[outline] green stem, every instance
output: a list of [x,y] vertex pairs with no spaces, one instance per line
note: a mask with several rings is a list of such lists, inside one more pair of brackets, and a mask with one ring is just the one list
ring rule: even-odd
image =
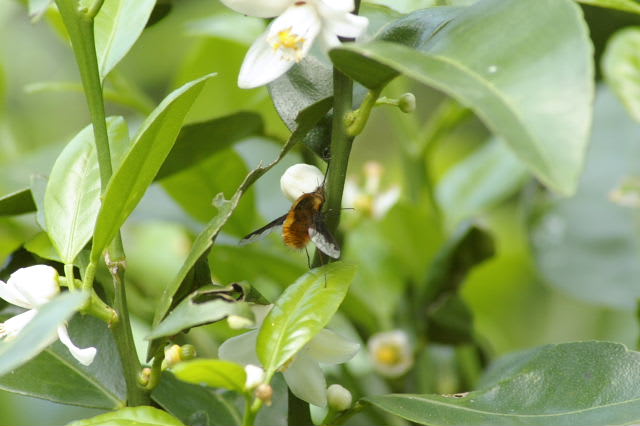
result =
[[255,419],[262,406],[263,401],[258,398],[255,398],[252,403],[251,398],[248,394],[246,397],[245,410],[242,426],[253,426],[255,422]]
[[65,264],[64,267],[65,278],[68,286],[69,290],[73,291],[77,289],[76,285],[75,284],[75,280],[73,268],[74,268],[73,264]]
[[369,118],[371,111],[376,105],[382,89],[370,90],[358,110],[346,112],[345,118],[346,132],[348,136],[353,138],[362,132]]
[[[102,84],[98,66],[94,33],[94,18],[103,4],[103,0],[95,0],[88,11],[79,11],[77,0],[55,0],[68,32],[79,69],[93,126],[101,181],[101,193],[104,193],[112,174],[112,167],[105,113]],[[127,386],[127,404],[133,406],[150,404],[149,392],[138,385],[138,378],[141,367],[136,351],[129,318],[124,285],[124,251],[119,233],[107,251],[107,265],[112,275],[115,290],[114,307],[119,320],[111,327],[121,359]],[[97,261],[91,258],[90,268],[83,283],[83,289],[92,290]]]

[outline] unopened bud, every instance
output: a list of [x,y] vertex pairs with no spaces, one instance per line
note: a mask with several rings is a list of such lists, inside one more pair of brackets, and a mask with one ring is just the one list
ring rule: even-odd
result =
[[342,386],[338,384],[333,384],[328,387],[327,392],[327,400],[329,407],[337,411],[344,411],[350,408],[352,404],[352,395],[350,391]]
[[190,344],[186,344],[180,347],[180,357],[181,361],[185,361],[193,359],[197,356],[197,352],[195,346],[194,346]]
[[264,382],[265,376],[265,372],[261,367],[249,364],[245,366],[246,379],[245,386],[245,390],[252,390],[260,385]]
[[142,387],[146,387],[149,383],[151,376],[152,371],[150,367],[146,367],[142,369],[138,375],[138,384],[142,386]]
[[316,167],[308,164],[300,163],[292,166],[287,169],[282,176],[280,181],[282,193],[290,200],[295,202],[301,195],[315,191],[324,182],[324,174]]
[[265,383],[261,383],[261,384],[257,386],[255,393],[256,397],[261,400],[268,406],[270,406],[272,402],[273,393],[273,389],[270,385]]
[[416,105],[416,99],[414,94],[410,93],[406,93],[401,95],[398,101],[398,107],[402,112],[406,113],[410,113],[415,111]]
[[165,357],[162,363],[161,369],[164,370],[170,368],[183,361],[186,361],[195,358],[196,354],[195,346],[188,344],[181,347],[181,346],[174,344],[165,350]]
[[248,318],[242,316],[236,315],[229,315],[227,318],[227,322],[230,328],[236,330],[249,328],[254,326],[255,322]]

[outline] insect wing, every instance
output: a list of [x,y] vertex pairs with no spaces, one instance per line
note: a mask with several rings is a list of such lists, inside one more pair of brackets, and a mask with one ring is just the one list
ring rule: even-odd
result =
[[320,251],[333,258],[338,259],[341,253],[340,249],[335,239],[327,229],[321,214],[319,213],[315,215],[313,225],[307,230],[312,241]]
[[282,226],[287,216],[286,214],[269,223],[261,228],[251,233],[244,237],[239,241],[239,245],[245,245],[259,240],[263,238]]

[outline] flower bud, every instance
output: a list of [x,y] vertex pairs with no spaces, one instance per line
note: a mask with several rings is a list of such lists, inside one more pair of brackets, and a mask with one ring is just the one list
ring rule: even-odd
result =
[[416,100],[415,96],[411,93],[406,93],[401,95],[398,101],[398,107],[402,112],[406,113],[410,113],[415,111],[416,105]]
[[261,383],[261,384],[257,386],[255,393],[256,397],[261,400],[268,406],[270,406],[272,402],[273,393],[273,389],[270,385],[265,383]]
[[292,166],[287,169],[282,176],[280,182],[282,192],[289,200],[294,201],[304,194],[313,192],[324,182],[324,174],[317,167],[303,163],[299,163]]
[[261,367],[250,364],[245,366],[246,379],[245,386],[245,390],[252,390],[260,385],[264,382],[265,378],[265,372]]
[[352,403],[352,395],[350,391],[342,386],[338,384],[333,384],[328,387],[327,392],[327,401],[330,408],[339,411],[344,411],[350,408]]
[[145,367],[139,372],[138,377],[138,384],[143,387],[146,387],[149,383],[151,376],[152,371],[150,367]]
[[174,344],[165,350],[165,357],[163,361],[161,366],[162,370],[170,368],[183,361],[186,361],[195,358],[196,354],[195,346],[188,344],[181,347],[181,346]]
[[28,308],[41,306],[52,300],[59,292],[58,274],[55,269],[47,265],[35,265],[28,267],[22,268],[12,273],[7,282],[7,286],[15,288],[19,294],[20,298],[27,304],[22,304],[14,303],[19,306]]
[[255,322],[248,318],[242,316],[236,315],[229,315],[227,318],[227,322],[229,327],[234,330],[250,328],[254,326]]

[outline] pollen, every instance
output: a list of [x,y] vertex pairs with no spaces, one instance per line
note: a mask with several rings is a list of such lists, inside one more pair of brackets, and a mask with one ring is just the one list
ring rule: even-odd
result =
[[306,39],[293,32],[291,27],[278,32],[272,45],[273,49],[283,51],[283,57],[288,60],[294,60],[298,62],[303,58],[302,49]]
[[395,345],[387,344],[382,346],[378,349],[374,355],[378,362],[382,364],[389,365],[394,365],[399,363],[401,359],[400,349]]

